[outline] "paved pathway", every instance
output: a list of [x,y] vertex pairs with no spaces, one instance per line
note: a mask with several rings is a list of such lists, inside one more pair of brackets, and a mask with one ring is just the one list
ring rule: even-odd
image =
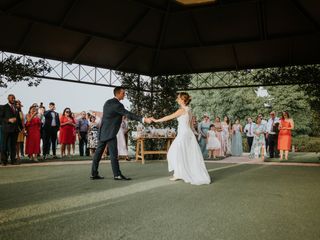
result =
[[291,166],[315,166],[320,167],[320,164],[316,163],[304,163],[286,162],[265,162],[260,159],[249,159],[249,155],[248,153],[244,153],[243,156],[239,157],[231,156],[216,162],[223,163],[229,163],[248,164],[259,164],[266,165]]
[[[239,157],[231,156],[226,158],[222,160],[214,161],[204,161],[207,163],[223,163],[244,164],[258,164],[267,165],[288,166],[313,166],[320,167],[320,164],[316,163],[306,163],[284,162],[264,162],[260,159],[249,159],[249,154],[244,152],[243,156]],[[4,167],[0,165],[0,168],[13,167],[20,167],[45,166],[66,165],[90,164],[93,162],[90,160],[82,160],[78,161],[74,160],[72,161],[56,161],[32,163],[23,163],[19,165],[12,165],[8,164],[8,165]],[[102,160],[101,163],[110,163],[110,160]],[[130,163],[136,163],[133,159]],[[154,160],[157,161],[167,161],[165,160]],[[148,164],[148,161],[146,161],[146,164]],[[122,162],[126,162],[128,161],[124,161]]]

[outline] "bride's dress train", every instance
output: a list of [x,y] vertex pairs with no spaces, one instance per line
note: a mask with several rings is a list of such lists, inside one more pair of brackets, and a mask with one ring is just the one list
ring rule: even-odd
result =
[[192,117],[190,109],[187,107],[185,107],[186,113],[177,118],[178,120],[178,133],[169,150],[167,155],[168,161],[168,167],[169,171],[174,171],[174,177],[183,180],[188,183],[195,184],[193,185],[210,184],[211,180],[206,168],[202,154],[198,143],[192,130],[190,126],[191,118]]

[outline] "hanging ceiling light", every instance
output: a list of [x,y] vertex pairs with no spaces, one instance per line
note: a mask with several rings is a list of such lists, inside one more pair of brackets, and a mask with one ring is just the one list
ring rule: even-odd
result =
[[177,0],[175,1],[184,5],[191,5],[206,4],[210,4],[218,1],[216,0]]

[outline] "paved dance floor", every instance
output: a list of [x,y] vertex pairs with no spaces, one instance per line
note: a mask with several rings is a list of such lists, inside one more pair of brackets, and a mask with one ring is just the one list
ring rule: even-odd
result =
[[168,180],[167,163],[163,161],[150,161],[144,165],[132,162],[122,162],[121,166],[124,174],[134,178],[129,182],[113,180],[109,162],[101,163],[101,174],[107,179],[96,181],[89,181],[90,161],[30,164],[0,168],[0,240],[21,239],[47,239],[140,239],[233,239],[237,240],[260,239],[292,239],[320,239],[320,210],[319,206],[320,192],[320,165],[295,166],[283,164],[274,165],[226,159],[221,162],[207,162],[206,164],[213,181],[210,185],[195,186],[179,181],[173,182]]

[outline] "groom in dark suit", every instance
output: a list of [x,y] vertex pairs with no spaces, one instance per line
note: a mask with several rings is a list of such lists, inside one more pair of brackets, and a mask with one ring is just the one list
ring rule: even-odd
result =
[[118,159],[117,140],[116,136],[119,130],[122,120],[122,116],[127,116],[128,119],[134,120],[147,123],[151,123],[152,122],[151,118],[144,118],[128,111],[124,107],[120,100],[123,100],[125,96],[125,89],[122,87],[116,87],[114,90],[114,98],[107,100],[103,108],[103,116],[101,120],[101,124],[99,133],[98,138],[99,142],[93,158],[92,169],[90,178],[93,180],[99,179],[103,179],[105,177],[100,176],[98,170],[99,164],[104,150],[107,144],[108,144],[113,174],[114,174],[114,180],[131,180],[131,178],[128,178],[123,175],[120,170]]

